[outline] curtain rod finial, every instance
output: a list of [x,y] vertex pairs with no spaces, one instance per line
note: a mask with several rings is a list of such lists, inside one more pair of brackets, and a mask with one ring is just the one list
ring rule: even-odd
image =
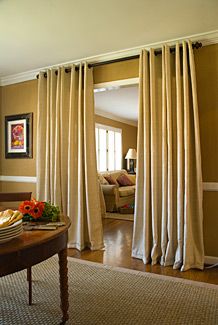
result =
[[193,48],[194,48],[198,49],[202,47],[202,43],[200,42],[196,42],[193,44]]

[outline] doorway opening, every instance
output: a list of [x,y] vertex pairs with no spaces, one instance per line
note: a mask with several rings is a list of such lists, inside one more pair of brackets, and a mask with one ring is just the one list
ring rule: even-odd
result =
[[128,83],[126,81],[119,80],[119,81],[95,85],[94,95],[95,97],[95,118],[96,150],[98,177],[105,206],[105,219],[112,219],[134,221],[134,215],[136,182],[137,164],[137,137],[138,115],[138,78],[133,78],[135,79]]

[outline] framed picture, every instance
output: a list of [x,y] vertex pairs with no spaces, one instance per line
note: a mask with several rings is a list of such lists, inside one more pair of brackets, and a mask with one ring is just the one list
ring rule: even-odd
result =
[[22,114],[9,116],[5,116],[5,158],[32,158],[32,127],[33,113],[26,114]]

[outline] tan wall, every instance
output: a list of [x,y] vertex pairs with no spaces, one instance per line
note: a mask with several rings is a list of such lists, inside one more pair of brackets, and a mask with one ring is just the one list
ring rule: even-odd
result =
[[[218,182],[218,107],[218,93],[217,89],[218,81],[218,45],[212,45],[203,48],[195,52],[199,106],[200,128],[201,136],[202,158],[203,178],[204,182]],[[30,159],[14,160],[4,159],[4,146],[2,142],[4,138],[4,116],[19,113],[34,112],[34,137],[36,136],[35,121],[37,98],[37,80],[3,87],[0,93],[1,113],[1,138],[0,136],[1,154],[0,167],[1,175],[18,175],[35,176],[35,141],[33,144],[34,159]],[[218,256],[218,238],[217,234],[218,224],[218,192],[204,192],[204,227],[205,249],[205,255]],[[95,83],[103,82],[120,79],[132,78],[138,76],[138,60],[133,60],[120,63],[116,63],[94,69],[94,77]],[[6,190],[26,189],[28,185],[24,184],[0,182],[0,190]],[[129,142],[128,146],[131,146],[129,140],[125,143]],[[30,187],[35,185],[29,184]]]
[[137,148],[137,127],[133,126],[110,119],[100,116],[96,115],[95,118],[95,122],[98,123],[122,129],[122,142],[123,160],[123,164],[122,168],[126,168],[126,163],[125,156],[129,148]]
[[[2,109],[2,93],[3,87],[0,86],[0,124],[3,118]],[[1,155],[0,164],[0,175],[2,175],[2,157]],[[0,148],[4,147],[3,146],[3,139],[1,135],[0,137]],[[0,191],[1,189],[1,181],[0,183]]]
[[[218,182],[218,44],[204,47],[201,49],[195,52],[196,69],[198,93],[199,110],[200,128],[201,138],[202,160],[203,178],[204,182]],[[218,256],[218,192],[204,192],[204,231],[205,255],[212,256]]]
[[[2,88],[0,85],[0,122],[2,119],[2,113],[1,109],[2,105]],[[3,146],[3,139],[1,135],[0,137],[0,148],[4,147]],[[2,166],[1,168],[2,163],[2,159],[0,157],[0,175],[2,175]],[[2,191],[2,182],[0,182],[0,191]]]
[[5,182],[0,182],[1,184],[1,191],[6,192],[32,192],[32,195],[35,199],[36,197],[36,184],[34,183],[29,183],[11,182],[7,182],[3,181]]
[[139,60],[137,59],[133,59],[135,60],[124,61],[97,67],[94,68],[94,83],[99,83],[111,81],[138,77],[139,73]]
[[218,44],[216,45],[211,45],[203,48],[195,52],[196,69],[198,93],[200,126],[203,167],[203,178],[205,182],[218,182],[218,134]]
[[206,191],[205,190],[203,197],[204,222],[204,237],[205,255],[208,256],[214,256],[218,257],[218,192]]
[[[37,80],[32,80],[34,81],[29,81],[12,85],[2,87],[1,96],[1,119],[0,123],[1,129],[1,145],[0,149],[1,155],[1,160],[0,165],[1,175],[12,176],[36,176],[35,158],[36,156],[36,120],[37,98]],[[28,113],[33,111],[33,158],[29,159],[5,159],[5,148],[4,141],[5,137],[4,132],[4,122],[5,116],[10,115],[14,115],[24,113]],[[33,189],[35,193],[35,184],[21,183],[5,182],[1,182],[1,191],[20,191]]]
[[33,159],[5,159],[5,152],[4,154],[5,147],[3,144],[1,147],[1,169],[2,175],[15,175],[36,176],[35,160],[36,150],[36,145],[35,141],[36,137],[36,119],[37,97],[37,82],[35,79],[34,81],[30,81],[12,85],[3,87],[2,92],[2,107],[1,130],[1,138],[4,139],[4,117],[8,115],[15,115],[17,114],[33,112]]

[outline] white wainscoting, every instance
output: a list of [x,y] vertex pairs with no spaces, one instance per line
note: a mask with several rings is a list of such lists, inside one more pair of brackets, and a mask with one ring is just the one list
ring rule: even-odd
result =
[[[0,181],[11,182],[19,182],[32,183],[36,183],[37,179],[36,177],[32,176],[8,176],[0,175]],[[204,182],[203,185],[203,190],[206,191],[218,191],[218,182]]]
[[36,177],[28,176],[8,176],[0,175],[0,181],[10,182],[14,182],[29,183],[36,183],[37,178]]
[[218,191],[218,182],[204,182],[203,185],[203,190],[206,191]]

